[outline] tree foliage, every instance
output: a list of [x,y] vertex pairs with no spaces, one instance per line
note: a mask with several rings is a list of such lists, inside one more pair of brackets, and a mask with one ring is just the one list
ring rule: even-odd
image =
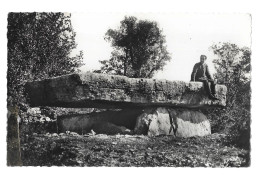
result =
[[119,29],[110,29],[106,32],[105,36],[105,40],[112,43],[111,44],[114,49],[109,60],[105,60],[99,61],[102,65],[101,69],[94,71],[100,73],[107,73],[120,75],[124,75],[130,77],[139,77],[150,78],[154,75],[157,70],[162,70],[165,65],[171,58],[165,44],[166,42],[165,37],[162,33],[162,30],[160,30],[157,23],[145,20],[137,20],[137,17],[125,17],[121,22]]
[[8,98],[16,99],[21,96],[23,85],[27,81],[31,81],[74,72],[76,68],[82,64],[83,54],[81,51],[79,55],[70,58],[71,51],[76,47],[75,38],[75,33],[72,28],[69,14],[61,13],[8,13],[8,31],[7,35],[8,39],[8,70],[7,74],[8,86]]
[[[234,138],[239,140],[243,137],[244,145],[249,145],[250,133],[250,104],[251,92],[250,85],[251,79],[250,75],[251,67],[250,63],[251,57],[251,50],[246,47],[241,48],[234,44],[228,43],[220,43],[212,46],[213,53],[218,56],[217,59],[213,60],[214,65],[217,72],[214,75],[215,79],[217,79],[219,84],[223,84],[227,86],[227,106],[224,110],[220,111],[216,110],[211,111],[212,120],[216,124],[217,128],[228,131]],[[248,141],[244,141],[245,138]]]
[[[250,49],[246,47],[240,49],[237,45],[228,43],[224,43],[221,45],[216,45],[212,46],[213,51],[218,57],[218,59],[213,60],[217,72],[214,76],[218,81],[218,83],[227,85],[228,91],[227,100],[228,106],[233,107],[235,103],[239,103],[244,102],[243,99],[246,98],[246,103],[250,103],[246,97],[244,97],[245,93],[250,93],[250,91],[245,90],[245,86],[250,88],[250,72],[251,68],[250,61],[251,53]],[[246,94],[249,95],[251,94]]]

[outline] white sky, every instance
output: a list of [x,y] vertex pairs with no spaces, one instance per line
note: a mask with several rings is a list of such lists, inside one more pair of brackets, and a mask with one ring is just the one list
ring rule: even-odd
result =
[[213,53],[209,48],[213,43],[224,42],[230,42],[242,47],[244,46],[251,47],[251,17],[247,14],[220,14],[206,13],[202,14],[196,13],[134,13],[130,14],[116,13],[72,13],[72,25],[77,34],[76,41],[78,44],[77,50],[83,50],[84,54],[84,61],[86,65],[83,68],[83,70],[92,70],[100,68],[99,60],[109,59],[112,48],[109,43],[104,40],[105,33],[110,28],[115,29],[120,26],[120,22],[126,15],[128,16],[132,15],[140,19],[145,19],[158,22],[160,29],[163,29],[163,33],[166,37],[167,47],[173,59],[165,66],[163,71],[160,71],[153,77],[163,79],[189,81],[191,72],[194,64],[199,61],[200,54],[204,54],[208,56],[207,62],[212,73],[216,72],[212,63],[214,57]]

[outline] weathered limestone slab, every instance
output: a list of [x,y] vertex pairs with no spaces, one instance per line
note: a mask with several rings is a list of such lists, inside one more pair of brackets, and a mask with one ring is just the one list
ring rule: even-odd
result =
[[25,87],[28,99],[31,106],[47,106],[66,107],[113,108],[136,107],[136,106],[143,107],[153,106],[160,107],[177,107],[198,108],[214,106],[226,106],[226,87],[222,85],[216,85],[216,92],[219,100],[211,101],[207,96],[202,83],[198,82],[191,82],[187,83],[182,81],[173,81],[154,79],[144,79],[130,78],[123,76],[119,76],[93,73],[85,72],[86,73],[71,74],[40,81],[28,82]]
[[167,135],[171,135],[179,137],[205,136],[211,134],[211,128],[210,123],[207,119],[205,115],[200,112],[192,110],[187,109],[183,109],[163,108],[149,108],[144,111],[144,113],[137,117],[136,125],[134,131],[135,134],[144,134],[150,136]]

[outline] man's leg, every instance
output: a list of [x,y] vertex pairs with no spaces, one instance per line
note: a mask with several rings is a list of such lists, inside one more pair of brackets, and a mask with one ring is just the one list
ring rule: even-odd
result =
[[[209,85],[209,81],[205,80],[202,81],[205,89],[210,99],[218,100],[217,99],[214,95],[215,93],[215,85],[213,81],[212,80],[213,84],[211,82],[211,85]],[[214,85],[214,89],[213,87]]]
[[210,87],[212,95],[216,96],[215,95],[216,93],[215,85],[216,86],[215,82],[213,81],[209,81],[210,83]]
[[205,90],[208,95],[211,95],[211,92],[209,84],[207,80],[204,80],[200,82],[203,82],[203,85]]

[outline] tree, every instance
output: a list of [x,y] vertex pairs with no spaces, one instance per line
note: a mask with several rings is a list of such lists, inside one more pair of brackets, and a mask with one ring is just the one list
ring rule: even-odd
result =
[[237,45],[229,43],[222,43],[224,44],[217,45],[213,45],[212,47],[213,51],[218,57],[217,59],[213,60],[214,65],[215,63],[215,68],[217,72],[214,76],[218,81],[220,84],[224,84],[227,86],[228,90],[227,101],[230,107],[232,107],[239,96],[241,96],[241,89],[246,85],[250,84],[250,72],[251,68],[250,63],[251,52],[249,48],[245,47],[240,49]]
[[75,32],[73,31],[70,19],[70,14],[60,13],[8,13],[8,31],[7,35],[8,39],[8,70],[7,74],[8,94],[8,103],[12,101],[19,102],[22,96],[23,86],[26,81],[31,81],[74,72],[76,68],[82,64],[83,54],[81,51],[79,55],[70,58],[71,51],[76,47],[75,38]]
[[7,35],[8,41],[8,59],[7,82],[8,123],[7,150],[7,155],[8,165],[14,166],[17,165],[21,165],[20,150],[19,125],[17,122],[18,118],[21,114],[20,110],[25,111],[25,98],[23,93],[24,89],[24,82],[29,81],[36,80],[64,74],[74,72],[76,68],[82,64],[83,54],[81,51],[79,55],[72,57],[69,56],[72,50],[76,47],[75,38],[75,33],[72,28],[69,14],[59,13],[8,13],[8,31]]
[[208,111],[213,122],[218,128],[228,132],[232,136],[235,143],[248,148],[250,145],[249,141],[250,139],[250,106],[251,92],[250,85],[251,79],[250,75],[251,67],[250,63],[251,59],[251,50],[246,47],[241,48],[234,44],[228,43],[219,43],[221,44],[216,44],[211,47],[214,53],[218,58],[213,61],[215,68],[217,72],[214,75],[215,79],[217,79],[219,84],[223,84],[227,86],[227,104],[226,108],[220,111],[216,109]]
[[114,50],[111,54],[111,58],[108,60],[99,61],[102,65],[101,69],[94,71],[100,73],[107,73],[121,75],[138,78],[138,77],[149,78],[153,77],[156,71],[161,70],[171,58],[165,44],[166,43],[165,36],[163,35],[156,22],[152,22],[145,20],[138,20],[134,17],[125,17],[121,22],[119,29],[114,30],[110,29],[106,32],[105,36],[105,40],[112,43],[111,44]]

